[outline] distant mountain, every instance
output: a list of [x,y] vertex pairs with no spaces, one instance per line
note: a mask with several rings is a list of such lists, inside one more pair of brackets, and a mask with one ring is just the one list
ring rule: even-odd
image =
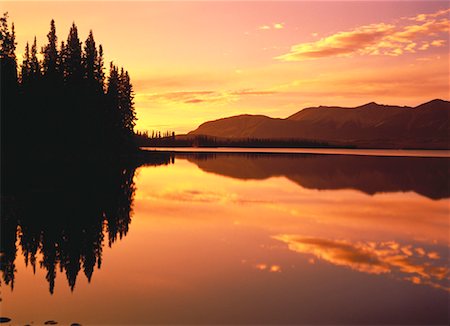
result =
[[304,188],[322,190],[354,189],[370,195],[389,192],[407,192],[412,191],[423,196],[436,200],[450,197],[450,181],[448,177],[450,170],[450,158],[400,157],[393,157],[345,155],[253,154],[255,155],[220,153],[211,154],[202,153],[197,155],[189,155],[177,154],[177,158],[184,158],[194,163],[204,171],[238,179],[250,180],[255,179],[257,180],[283,176]]
[[306,108],[285,119],[276,119],[261,115],[240,115],[207,122],[202,124],[189,135],[201,135],[225,138],[293,139],[301,139],[322,141],[338,145],[351,145],[359,147],[380,148],[449,148],[450,118],[450,102],[437,99],[414,107],[381,105],[373,102],[353,108],[333,107],[322,106]]

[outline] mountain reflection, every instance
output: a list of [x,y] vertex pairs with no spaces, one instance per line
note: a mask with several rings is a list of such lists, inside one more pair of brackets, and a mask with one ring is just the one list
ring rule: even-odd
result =
[[174,159],[167,155],[163,155],[155,159],[135,161],[131,163],[89,162],[72,161],[64,164],[36,162],[29,164],[16,164],[2,167],[1,246],[0,266],[5,284],[14,287],[15,262],[19,245],[24,256],[26,266],[31,265],[35,272],[37,267],[45,269],[50,293],[54,292],[57,268],[66,275],[69,286],[73,291],[80,270],[84,273],[88,281],[91,280],[95,267],[100,268],[102,263],[102,247],[105,242],[105,234],[109,246],[126,235],[130,224],[135,190],[133,179],[137,167],[141,165],[152,165],[169,164]]
[[305,188],[321,190],[354,189],[370,195],[386,192],[404,192],[411,191],[434,200],[450,197],[450,184],[448,176],[450,171],[450,158],[364,156],[352,155],[335,155],[271,154],[234,154],[224,153],[216,154],[202,153],[197,155],[177,154],[177,157],[184,158],[194,163],[203,171],[239,179],[264,179],[279,176],[283,176]]

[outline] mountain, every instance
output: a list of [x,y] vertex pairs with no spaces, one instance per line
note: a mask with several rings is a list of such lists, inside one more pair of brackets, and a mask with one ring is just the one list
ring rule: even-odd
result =
[[449,148],[450,116],[450,102],[437,99],[414,107],[381,105],[373,102],[353,108],[319,106],[304,109],[284,119],[276,119],[261,115],[240,115],[206,122],[188,134],[210,136],[224,138],[292,139],[300,139],[320,141],[338,145],[352,145],[358,147],[383,148]]
[[391,192],[414,192],[431,199],[450,198],[450,181],[448,177],[450,170],[450,158],[402,157],[394,157],[347,155],[254,154],[254,155],[222,153],[207,154],[202,153],[197,155],[189,155],[177,154],[177,158],[184,158],[195,164],[203,171],[237,179],[250,180],[259,180],[283,176],[304,188],[322,190],[354,189],[370,195]]

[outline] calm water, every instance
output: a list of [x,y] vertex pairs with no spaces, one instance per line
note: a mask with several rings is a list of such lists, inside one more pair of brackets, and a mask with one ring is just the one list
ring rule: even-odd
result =
[[[448,324],[450,266],[448,262],[449,244],[449,158],[326,155],[186,154],[178,153],[175,157],[155,163],[112,170],[73,167],[59,173],[58,181],[44,182],[37,177],[28,188],[4,199],[4,212],[2,218],[2,262],[1,315],[20,325],[54,320],[62,324],[140,324],[163,323],[194,324]],[[28,175],[45,174],[41,168]]]

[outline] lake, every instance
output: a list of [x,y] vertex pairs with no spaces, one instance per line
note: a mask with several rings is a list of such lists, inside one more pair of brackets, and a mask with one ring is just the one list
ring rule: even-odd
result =
[[124,325],[147,324],[448,324],[449,294],[449,212],[450,196],[449,179],[450,159],[446,157],[411,157],[383,155],[338,155],[282,153],[185,153],[179,152],[157,161],[142,162],[131,166],[94,167],[90,166],[50,167],[30,165],[16,173],[22,180],[10,196],[2,196],[1,316],[11,318],[13,324],[41,324],[52,319],[61,324],[79,323],[83,325],[120,324]]

